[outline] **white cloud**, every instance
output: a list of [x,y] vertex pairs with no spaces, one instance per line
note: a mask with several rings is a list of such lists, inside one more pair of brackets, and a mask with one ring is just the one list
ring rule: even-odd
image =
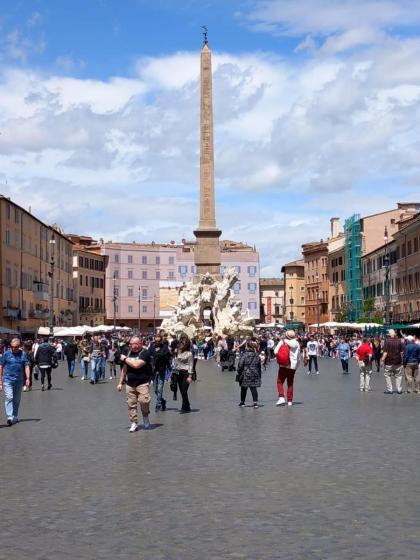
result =
[[[385,32],[399,28],[412,27],[420,22],[420,0],[256,0],[248,13],[242,15],[256,31],[268,32],[277,35],[295,36],[296,37],[312,35],[326,39],[323,49],[329,52],[341,52],[357,46],[374,44],[384,39]],[[314,43],[307,37],[300,47],[313,47]]]
[[[266,274],[278,274],[282,261],[298,257],[301,242],[328,234],[328,213],[347,215],[365,193],[366,185],[387,185],[380,190],[381,201],[391,191],[387,200],[414,196],[420,175],[418,159],[420,107],[420,40],[416,39],[387,39],[382,44],[344,58],[326,41],[323,53],[295,62],[263,53],[236,55],[215,53],[213,61],[216,162],[216,181],[220,203],[219,221],[226,237],[245,240],[260,247]],[[46,74],[32,70],[0,69],[0,167],[8,182],[9,194],[64,228],[106,238],[161,240],[190,237],[197,220],[196,197],[198,193],[199,55],[192,53],[179,53],[164,57],[140,59],[132,78],[116,76],[104,81]],[[241,204],[230,202],[234,192]],[[311,205],[317,199],[316,213]]]

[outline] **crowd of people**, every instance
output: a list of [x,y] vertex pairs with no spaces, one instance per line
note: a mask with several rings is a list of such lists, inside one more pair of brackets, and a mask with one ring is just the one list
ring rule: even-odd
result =
[[11,426],[17,422],[22,392],[31,391],[34,381],[40,381],[42,391],[52,389],[53,371],[62,359],[67,362],[68,377],[73,378],[79,363],[80,380],[95,385],[108,376],[110,380],[117,380],[117,391],[125,387],[131,433],[139,428],[138,405],[142,414],[143,428],[150,428],[151,387],[155,387],[155,411],[166,411],[165,384],[168,383],[175,401],[179,390],[182,402],[180,413],[185,414],[191,412],[188,390],[191,383],[197,380],[197,363],[199,359],[208,360],[214,358],[221,371],[236,371],[236,379],[240,387],[240,407],[244,407],[248,391],[250,390],[254,408],[259,408],[258,389],[261,385],[262,373],[270,361],[276,359],[278,364],[276,406],[293,406],[294,378],[300,363],[308,374],[320,375],[318,358],[336,359],[345,375],[350,374],[349,361],[354,357],[360,373],[360,392],[371,392],[371,378],[374,365],[378,373],[383,367],[385,382],[385,394],[403,394],[403,374],[407,393],[420,393],[420,339],[411,335],[403,337],[391,329],[386,337],[341,336],[276,331],[255,333],[244,337],[224,336],[214,340],[210,336],[201,341],[182,336],[178,338],[162,333],[145,337],[120,334],[97,334],[79,339],[56,340],[45,337],[33,341],[16,339],[0,341],[0,390],[4,390],[7,425]]

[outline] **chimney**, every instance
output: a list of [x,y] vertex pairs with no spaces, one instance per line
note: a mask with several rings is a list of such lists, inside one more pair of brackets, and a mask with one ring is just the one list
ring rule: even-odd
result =
[[336,217],[332,217],[330,220],[331,228],[331,238],[334,238],[338,236],[340,232],[340,218]]

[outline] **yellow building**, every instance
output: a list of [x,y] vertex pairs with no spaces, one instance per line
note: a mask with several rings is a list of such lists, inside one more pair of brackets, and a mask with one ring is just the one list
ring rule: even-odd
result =
[[[0,194],[0,254],[1,270],[0,299],[2,303],[0,311],[0,326],[33,335],[39,327],[49,325],[51,316],[53,325],[72,325],[74,316],[72,261],[72,243],[57,227],[46,225],[28,211]],[[53,311],[50,315],[50,303],[51,299]],[[53,283],[53,292],[49,292],[51,283]]]
[[302,259],[285,264],[280,271],[284,274],[284,316],[283,318],[285,323],[292,322],[300,322],[305,323],[305,267],[304,260]]

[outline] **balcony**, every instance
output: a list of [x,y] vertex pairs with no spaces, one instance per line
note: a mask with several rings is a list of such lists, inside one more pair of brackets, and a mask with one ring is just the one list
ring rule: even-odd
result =
[[49,297],[49,295],[48,291],[35,291],[33,292],[35,301],[48,301]]
[[18,308],[10,307],[7,307],[3,308],[4,312],[4,316],[11,319],[18,319],[20,316],[20,309]]
[[106,312],[105,308],[96,307],[92,307],[88,306],[90,307],[79,307],[79,313],[84,314],[105,314]]
[[29,311],[29,317],[32,318],[45,320],[49,318],[49,310],[33,309]]

